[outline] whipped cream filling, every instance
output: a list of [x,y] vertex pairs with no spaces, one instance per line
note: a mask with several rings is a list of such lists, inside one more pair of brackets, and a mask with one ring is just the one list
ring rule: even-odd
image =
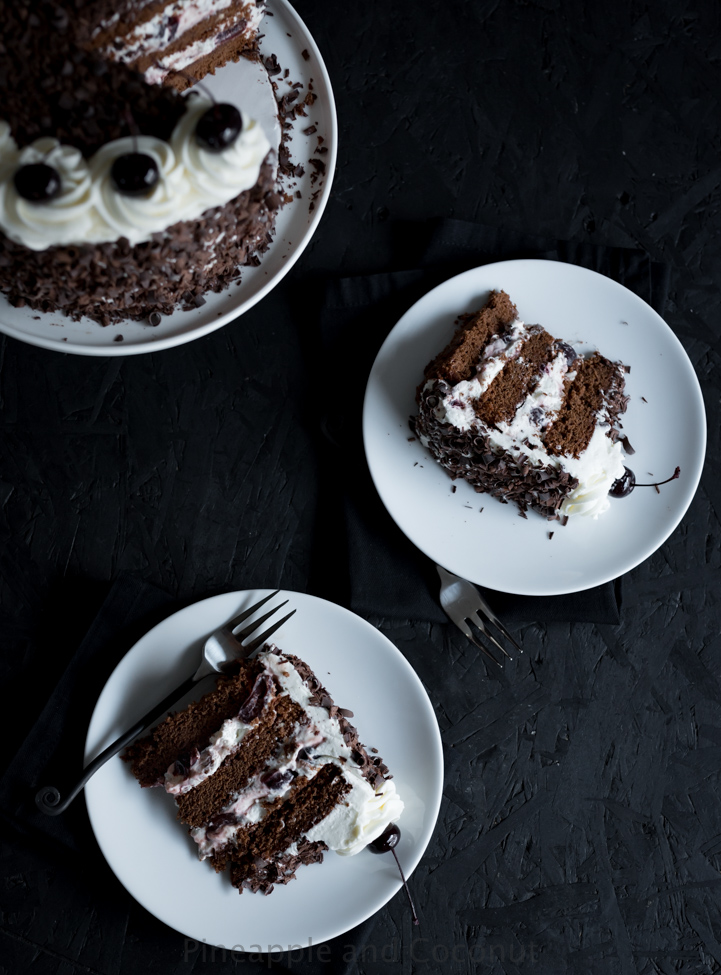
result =
[[357,854],[382,834],[388,825],[398,819],[403,812],[404,806],[392,780],[385,780],[377,792],[355,769],[347,768],[344,773],[351,784],[351,791],[344,796],[341,803],[332,809],[328,815],[306,833],[306,838],[312,842],[321,841],[339,855],[350,856]]
[[[527,334],[524,323],[516,320],[506,335],[493,337],[479,363],[476,377],[456,384],[437,404],[434,413],[439,422],[445,422],[464,432],[475,428],[487,436],[494,448],[537,467],[549,466],[566,471],[580,482],[561,504],[560,513],[569,517],[582,515],[596,518],[610,507],[608,492],[614,481],[622,476],[625,468],[620,443],[615,443],[607,436],[601,425],[609,422],[602,408],[597,415],[595,428],[587,449],[577,458],[569,454],[558,456],[548,454],[541,439],[543,429],[551,423],[561,406],[565,382],[574,378],[563,353],[559,353],[544,368],[535,386],[519,406],[512,420],[490,428],[481,422],[475,411],[475,403],[501,372],[506,363],[517,356]],[[424,446],[428,446],[427,438],[420,437]]]
[[[263,655],[264,671],[272,676],[280,694],[286,694],[305,711],[309,722],[296,725],[291,743],[284,743],[255,777],[236,793],[210,824],[192,829],[191,836],[197,844],[200,858],[204,859],[233,840],[239,831],[263,820],[277,800],[283,799],[293,787],[296,778],[301,775],[310,780],[329,762],[338,765],[351,788],[338,805],[305,835],[312,841],[323,841],[331,849],[342,855],[352,855],[359,852],[382,833],[386,827],[400,817],[404,807],[392,781],[384,781],[377,792],[366,780],[352,758],[352,749],[346,744],[338,719],[330,715],[328,709],[310,704],[312,693],[294,667],[273,649]],[[233,726],[228,737],[231,741],[237,730]]]
[[[186,110],[176,126],[169,143],[148,135],[118,139],[103,146],[87,161],[78,150],[45,136],[19,151],[6,122],[0,120],[0,229],[9,239],[38,252],[54,246],[104,243],[126,238],[132,246],[144,242],[178,222],[196,220],[207,210],[225,204],[256,184],[262,164],[271,147],[260,125],[253,119],[244,119],[243,131],[231,146],[219,153],[210,153],[198,145],[194,136],[197,120],[213,103],[204,96],[193,93],[186,100]],[[161,176],[149,196],[135,197],[120,194],[112,185],[110,171],[117,157],[136,151],[152,156]],[[21,165],[43,162],[59,171],[62,189],[57,198],[43,203],[28,202],[17,193],[12,176]]]

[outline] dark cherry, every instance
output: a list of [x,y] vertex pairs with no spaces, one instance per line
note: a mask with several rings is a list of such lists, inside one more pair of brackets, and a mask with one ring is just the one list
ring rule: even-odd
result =
[[368,848],[372,853],[379,854],[383,854],[389,852],[398,844],[401,834],[400,829],[395,823],[391,823],[379,837],[369,844]]
[[628,496],[633,490],[636,484],[636,480],[634,472],[625,466],[623,476],[616,480],[611,487],[609,491],[610,496],[616,498],[622,498]]
[[569,344],[562,341],[557,341],[556,344],[557,349],[564,354],[569,368],[578,356],[576,352]]
[[380,854],[391,852],[395,860],[402,880],[412,913],[413,924],[418,926],[420,922],[417,916],[414,905],[406,879],[396,853],[395,848],[400,840],[401,834],[400,828],[393,822],[373,841],[367,847],[372,853]]
[[159,180],[159,171],[155,160],[147,154],[138,152],[131,152],[120,156],[113,162],[110,173],[112,182],[116,190],[125,196],[145,196],[150,193]]
[[275,770],[270,772],[263,774],[260,781],[271,790],[275,790],[288,783],[293,779],[293,773],[289,770],[282,771]]
[[238,717],[244,722],[249,723],[259,716],[262,712],[268,698],[272,692],[273,688],[272,679],[266,674],[260,674],[256,679],[250,694],[238,712]]
[[609,491],[609,495],[616,498],[622,498],[627,496],[637,487],[655,487],[659,494],[658,487],[680,477],[680,467],[676,467],[673,474],[668,478],[660,482],[656,482],[645,484],[641,484],[637,483],[634,473],[630,469],[625,468],[623,476],[615,481]]
[[61,176],[55,168],[45,163],[40,162],[21,166],[14,174],[14,185],[19,195],[30,202],[48,202],[56,198],[61,192]]
[[215,103],[198,120],[195,133],[198,144],[203,148],[212,152],[220,152],[234,143],[240,135],[243,126],[241,114],[235,106],[227,103]]

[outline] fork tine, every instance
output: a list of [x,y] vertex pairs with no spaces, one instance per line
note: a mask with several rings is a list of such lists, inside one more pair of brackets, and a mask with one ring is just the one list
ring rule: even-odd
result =
[[240,614],[232,620],[225,624],[224,629],[231,632],[246,619],[269,600],[278,594],[281,590],[276,590],[276,591],[265,597]]
[[487,656],[498,666],[502,666],[485,646],[475,639],[466,619],[461,618],[460,620],[452,620],[458,628],[467,638],[471,642]]
[[246,656],[248,656],[256,649],[260,646],[288,620],[296,613],[295,609],[270,627],[263,633],[250,643],[243,647]]
[[511,655],[508,652],[495,638],[485,625],[481,617],[480,616],[481,610],[477,610],[477,616],[471,621],[476,624],[486,638],[492,642],[503,654],[510,659],[512,659]]
[[261,625],[281,608],[287,604],[289,600],[286,600],[274,607],[258,619],[254,620],[241,630],[232,635],[240,642],[248,636],[258,630]]
[[522,653],[523,651],[520,646],[493,612],[488,604],[479,592],[479,597],[483,612],[491,623],[515,646],[518,651]]
[[456,624],[463,634],[497,666],[502,669],[502,666],[487,648],[475,638],[465,620],[460,621],[462,622],[457,622]]

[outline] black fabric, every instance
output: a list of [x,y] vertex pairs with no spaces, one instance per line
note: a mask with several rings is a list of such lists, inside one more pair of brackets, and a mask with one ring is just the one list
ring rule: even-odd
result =
[[[447,622],[438,600],[439,581],[433,565],[403,535],[386,512],[374,488],[361,449],[361,413],[366,380],[383,339],[406,310],[433,287],[452,276],[485,263],[518,258],[538,258],[570,262],[607,275],[632,290],[663,316],[670,283],[669,269],[640,251],[540,239],[457,220],[447,219],[420,227],[409,227],[397,249],[418,266],[394,272],[340,279],[327,285],[320,318],[321,342],[324,352],[318,386],[323,398],[317,403],[325,442],[320,451],[325,467],[324,494],[321,500],[323,519],[344,525],[345,537],[327,534],[327,543],[318,550],[316,580],[320,590],[365,616]],[[487,591],[489,601],[506,623],[549,621],[619,623],[622,598],[621,579],[581,592],[563,596],[525,597]],[[327,377],[342,378],[342,398],[337,392],[328,399]]]
[[72,853],[78,854],[92,842],[92,834],[82,796],[78,797],[64,814],[54,817],[43,815],[35,806],[34,797],[40,786],[55,785],[62,795],[78,778],[83,766],[84,741],[95,704],[104,685],[121,658],[144,633],[177,607],[165,592],[124,573],[112,585],[101,608],[30,732],[0,781],[0,815],[17,829],[36,838],[41,837]]

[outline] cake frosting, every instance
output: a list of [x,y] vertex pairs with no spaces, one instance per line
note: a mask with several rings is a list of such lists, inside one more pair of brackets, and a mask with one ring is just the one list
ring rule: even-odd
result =
[[[208,98],[193,95],[187,99],[187,108],[167,142],[149,135],[130,136],[108,142],[86,161],[78,150],[50,137],[41,138],[19,151],[5,121],[0,121],[0,229],[9,239],[37,252],[57,245],[102,243],[126,238],[132,246],[144,242],[178,222],[198,219],[207,209],[223,205],[256,184],[262,164],[271,147],[261,127],[253,120],[245,120],[239,139],[220,153],[212,153],[199,146],[194,136],[198,119],[213,105]],[[111,184],[111,167],[118,158],[133,152],[145,153],[156,162],[160,176],[150,195],[139,197],[123,195]],[[18,167],[41,162],[51,166],[60,174],[62,190],[56,198],[40,204],[21,198],[12,181]]]
[[496,291],[479,313],[461,318],[455,340],[427,367],[427,378],[418,391],[419,413],[411,422],[422,443],[452,476],[466,478],[478,491],[487,491],[501,500],[515,502],[522,512],[532,507],[553,519],[580,516],[597,518],[609,508],[608,490],[624,473],[623,451],[618,438],[619,417],[628,402],[623,393],[625,368],[598,355],[583,356],[566,343],[552,337],[542,327],[521,322],[509,297]]
[[218,688],[188,710],[166,720],[153,734],[129,747],[126,756],[142,786],[160,785],[177,801],[179,817],[185,824],[202,860],[209,860],[218,871],[229,867],[233,884],[240,889],[268,891],[268,869],[272,865],[272,882],[288,882],[301,862],[318,862],[327,849],[345,857],[360,853],[402,815],[404,805],[381,758],[369,755],[344,711],[336,707],[307,664],[269,644],[251,661],[240,663],[237,678],[220,678]]

